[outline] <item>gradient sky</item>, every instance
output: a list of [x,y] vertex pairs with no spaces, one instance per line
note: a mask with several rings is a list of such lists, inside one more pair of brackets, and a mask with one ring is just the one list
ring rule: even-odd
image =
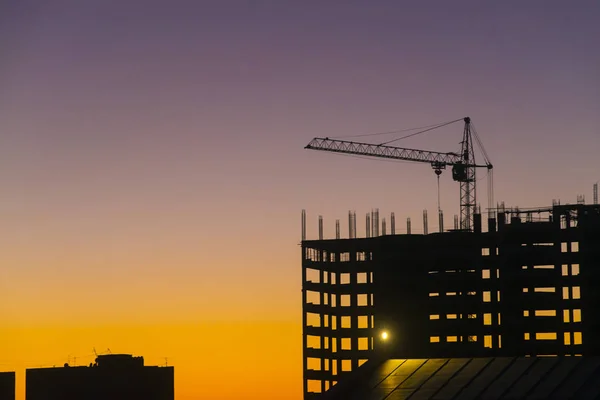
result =
[[[495,168],[495,198],[509,205],[546,206],[554,199],[574,203],[579,193],[591,201],[592,184],[600,179],[600,23],[600,3],[593,1],[412,2],[406,1],[264,1],[4,0],[0,5],[0,370],[17,370],[22,400],[24,367],[91,361],[92,348],[145,355],[149,362],[176,365],[176,399],[301,399],[300,210],[308,210],[309,237],[316,238],[316,216],[324,215],[327,236],[334,236],[334,219],[341,218],[345,235],[348,209],[357,210],[359,234],[364,236],[364,214],[377,206],[384,217],[393,211],[400,222],[410,215],[419,227],[422,209],[436,210],[436,178],[428,165],[378,162],[303,150],[313,136],[335,137],[416,127],[471,116]],[[458,150],[463,127],[460,123],[397,143],[409,147],[446,151]],[[458,187],[446,172],[442,177],[442,208],[450,215],[458,213]],[[481,174],[480,197],[485,205],[485,176]]]

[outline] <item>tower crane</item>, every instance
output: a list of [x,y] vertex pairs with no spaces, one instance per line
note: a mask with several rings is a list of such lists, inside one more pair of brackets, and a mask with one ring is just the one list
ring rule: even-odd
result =
[[[470,231],[474,228],[473,217],[476,211],[476,168],[484,168],[488,169],[488,209],[493,209],[493,166],[490,161],[479,137],[473,126],[469,117],[461,118],[418,133],[424,132],[444,126],[454,122],[464,121],[464,128],[460,152],[440,152],[405,148],[386,145],[392,141],[379,144],[364,143],[326,138],[315,138],[304,148],[308,149],[355,155],[425,163],[429,163],[434,170],[438,178],[447,166],[451,166],[453,180],[460,183],[460,229]],[[483,153],[484,164],[476,164],[473,144],[474,138]]]

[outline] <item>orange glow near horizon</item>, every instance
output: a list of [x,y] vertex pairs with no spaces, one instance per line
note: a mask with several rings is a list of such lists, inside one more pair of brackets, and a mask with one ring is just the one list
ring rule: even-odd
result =
[[3,327],[3,341],[11,345],[5,347],[0,362],[1,370],[15,370],[17,374],[17,400],[24,400],[24,384],[25,368],[62,366],[66,361],[73,365],[87,365],[94,360],[93,348],[101,355],[109,349],[113,353],[129,353],[144,356],[146,365],[169,365],[175,367],[175,388],[177,400],[208,398],[222,400],[239,398],[241,392],[246,399],[301,399],[301,324],[281,322],[248,322],[228,323],[216,322],[207,324],[139,325],[58,326],[46,325],[23,327]]

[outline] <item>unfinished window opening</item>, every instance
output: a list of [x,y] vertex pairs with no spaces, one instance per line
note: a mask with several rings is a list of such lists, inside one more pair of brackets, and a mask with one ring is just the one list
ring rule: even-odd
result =
[[358,350],[360,351],[369,350],[369,338],[365,337],[359,337],[358,340]]
[[438,314],[430,314],[429,317],[430,320],[438,320],[440,319],[440,315]]
[[311,370],[320,371],[321,369],[321,360],[322,359],[309,357],[308,359],[307,357],[307,369]]
[[307,312],[306,315],[307,326],[318,327],[322,326],[321,325],[321,317],[319,314]]
[[458,342],[458,336],[447,336],[446,338],[446,342],[450,343],[457,342]]
[[358,294],[357,297],[357,305],[360,307],[367,306],[368,304],[368,295],[366,294]]
[[341,328],[351,328],[351,317],[349,316],[342,316],[341,318],[340,325],[341,323]]
[[484,348],[492,348],[492,336],[490,335],[485,335],[484,338]]
[[341,273],[340,276],[340,284],[350,284],[350,273]]
[[538,288],[534,288],[534,292],[539,293],[554,293],[556,292],[556,288],[554,287],[536,287]]
[[571,267],[571,274],[572,276],[576,276],[580,274],[579,264],[572,264]]
[[305,260],[310,261],[317,262],[315,261],[320,261],[319,256],[320,256],[319,251],[320,250],[310,248],[306,248],[305,251]]
[[582,316],[581,311],[580,309],[574,309],[573,312],[573,321],[574,323],[583,321],[582,320]]
[[536,340],[542,341],[543,340],[557,340],[557,333],[555,332],[540,332],[536,333]]
[[349,338],[342,338],[341,340],[341,344],[340,346],[341,350],[351,350],[351,339]]
[[369,328],[369,317],[367,316],[358,316],[358,328],[361,329]]
[[356,260],[359,261],[366,261],[366,254],[363,250],[363,252],[357,252],[356,255]]
[[330,298],[331,306],[332,307],[336,307],[337,305],[337,295],[333,294],[332,293]]
[[351,304],[351,295],[345,294],[344,295],[340,295],[340,306],[343,307],[349,307]]
[[363,284],[367,283],[367,273],[365,272],[361,272],[363,273],[357,273],[357,283],[359,284]]
[[483,302],[491,302],[491,292],[489,291],[484,291],[483,294]]
[[321,381],[319,380],[307,380],[308,392],[313,393],[320,393],[322,392],[321,387]]
[[340,262],[349,262],[350,260],[350,253],[348,252],[342,252],[344,253],[340,253]]
[[573,343],[574,345],[578,345],[582,344],[582,332],[573,332]]
[[482,271],[482,279],[490,279],[490,270],[485,269],[483,270]]
[[440,337],[438,336],[430,336],[430,343],[439,343],[440,341]]
[[306,302],[309,304],[320,305],[320,301],[321,293],[319,292],[306,290]]
[[312,335],[307,335],[307,348],[318,349],[322,348],[321,347],[321,337]]
[[484,313],[483,315],[483,319],[484,325],[492,325],[492,314],[490,313]]
[[555,317],[556,315],[556,310],[536,310],[535,312],[535,316],[538,317]]
[[320,283],[320,271],[315,269],[307,268],[306,269],[306,280],[307,282],[316,283]]
[[575,299],[580,299],[581,297],[580,291],[580,287],[579,286],[575,286],[573,287],[572,288],[572,298]]
[[342,360],[341,365],[342,363],[341,368],[343,372],[350,372],[351,370],[351,360],[347,359],[346,360]]

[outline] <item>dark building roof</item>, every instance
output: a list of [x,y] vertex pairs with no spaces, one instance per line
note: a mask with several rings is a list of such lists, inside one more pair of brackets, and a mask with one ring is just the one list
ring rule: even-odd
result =
[[382,362],[368,362],[322,396],[323,399],[366,400],[401,400],[405,399],[420,400],[519,399],[600,399],[600,357],[497,357],[493,358],[410,359],[389,359]]

